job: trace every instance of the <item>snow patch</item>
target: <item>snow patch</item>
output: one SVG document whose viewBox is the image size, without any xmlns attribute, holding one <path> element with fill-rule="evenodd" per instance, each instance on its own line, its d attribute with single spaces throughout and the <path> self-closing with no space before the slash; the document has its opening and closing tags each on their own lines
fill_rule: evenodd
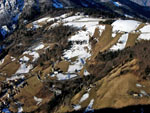
<svg viewBox="0 0 150 113">
<path fill-rule="evenodd" d="M 40 19 L 33 22 L 32 21 L 33 29 L 35 29 L 39 28 L 48 23 L 52 21 L 57 20 L 57 22 L 55 22 L 55 23 L 51 25 L 49 29 L 58 25 L 59 25 L 60 22 L 61 24 L 62 19 L 66 18 L 67 17 L 73 13 L 67 13 L 65 14 L 64 14 L 58 17 L 53 18 L 49 16 L 50 17 L 45 17 Z M 58 22 L 58 20 L 59 20 L 59 21 Z"/>
<path fill-rule="evenodd" d="M 5 59 L 1 59 L 3 60 L 0 60 L 0 65 L 2 65 L 3 64 Z"/>
<path fill-rule="evenodd" d="M 147 25 L 140 29 L 141 32 L 148 32 L 149 34 L 150 30 L 150 25 Z"/>
<path fill-rule="evenodd" d="M 150 25 L 148 25 L 144 26 L 141 30 L 140 28 L 141 34 L 138 38 L 138 40 L 142 40 L 140 39 L 146 40 L 150 40 Z"/>
<path fill-rule="evenodd" d="M 5 25 L 6 26 L 2 26 L 2 30 L 3 29 L 8 32 L 9 32 L 9 30 L 7 26 Z"/>
<path fill-rule="evenodd" d="M 81 103 L 87 99 L 88 97 L 89 99 L 89 93 L 84 94 L 81 98 L 80 101 L 80 103 Z"/>
<path fill-rule="evenodd" d="M 126 14 L 123 15 L 128 18 L 132 18 L 134 17 Z"/>
<path fill-rule="evenodd" d="M 11 60 L 14 61 L 17 59 L 11 56 Z"/>
<path fill-rule="evenodd" d="M 69 65 L 68 72 L 71 73 L 75 72 L 76 70 L 80 70 L 84 67 L 80 64 L 80 62 L 77 63 L 79 64 Z"/>
<path fill-rule="evenodd" d="M 79 19 L 83 17 L 84 16 L 73 16 L 63 19 L 63 22 L 71 22 Z"/>
<path fill-rule="evenodd" d="M 113 2 L 114 5 L 118 7 L 122 6 L 122 4 L 118 2 Z"/>
<path fill-rule="evenodd" d="M 42 99 L 40 98 L 36 98 L 38 97 L 34 96 L 34 100 L 38 103 L 35 105 L 39 105 L 42 101 Z"/>
<path fill-rule="evenodd" d="M 136 84 L 136 87 L 142 87 L 142 85 L 140 84 Z"/>
<path fill-rule="evenodd" d="M 44 44 L 41 44 L 39 45 L 32 50 L 35 50 L 36 51 L 44 48 Z"/>
<path fill-rule="evenodd" d="M 18 75 L 20 76 L 14 75 L 16 76 L 13 76 L 9 78 L 6 79 L 6 81 L 14 80 L 23 79 L 24 79 L 25 76 L 23 75 Z"/>
<path fill-rule="evenodd" d="M 27 66 L 24 62 L 23 65 L 22 63 L 20 67 L 17 71 L 16 74 L 24 73 L 28 73 L 33 67 L 32 65 Z"/>
<path fill-rule="evenodd" d="M 91 74 L 86 70 L 84 70 L 84 76 L 87 76 Z"/>
<path fill-rule="evenodd" d="M 149 95 L 143 90 L 139 91 L 145 96 Z"/>
<path fill-rule="evenodd" d="M 37 22 L 39 23 L 47 21 L 49 18 L 50 17 L 46 17 L 42 18 L 36 21 Z"/>
<path fill-rule="evenodd" d="M 126 43 L 128 39 L 128 34 L 123 34 L 125 35 L 122 35 L 118 41 L 118 43 L 117 44 L 112 46 L 110 49 L 110 50 L 115 51 L 124 49 L 126 45 Z"/>
<path fill-rule="evenodd" d="M 30 59 L 28 57 L 24 56 L 21 58 L 19 59 L 24 62 L 28 62 Z"/>
<path fill-rule="evenodd" d="M 116 35 L 116 33 L 112 33 L 112 37 L 113 39 Z"/>
<path fill-rule="evenodd" d="M 118 31 L 127 32 L 131 32 L 135 30 L 136 30 L 136 29 L 141 23 L 141 22 L 133 20 L 117 20 L 113 23 L 112 24 L 113 28 L 113 32 Z"/>
<path fill-rule="evenodd" d="M 52 77 L 57 77 L 58 80 L 67 80 L 73 78 L 77 76 L 76 74 L 71 74 L 67 73 L 69 74 L 56 73 L 51 76 Z"/>
<path fill-rule="evenodd" d="M 94 99 L 92 99 L 87 107 L 85 111 L 85 113 L 88 112 L 94 112 L 94 109 L 93 111 L 92 107 L 94 103 Z"/>
<path fill-rule="evenodd" d="M 20 106 L 18 109 L 18 113 L 22 113 L 23 112 L 23 108 Z"/>
<path fill-rule="evenodd" d="M 26 54 L 29 55 L 33 57 L 33 62 L 39 58 L 40 56 L 38 55 L 40 54 L 35 51 L 26 51 L 22 54 Z"/>
<path fill-rule="evenodd" d="M 73 107 L 75 111 L 76 109 L 76 111 L 80 109 L 81 109 L 81 105 L 75 105 Z"/>
</svg>

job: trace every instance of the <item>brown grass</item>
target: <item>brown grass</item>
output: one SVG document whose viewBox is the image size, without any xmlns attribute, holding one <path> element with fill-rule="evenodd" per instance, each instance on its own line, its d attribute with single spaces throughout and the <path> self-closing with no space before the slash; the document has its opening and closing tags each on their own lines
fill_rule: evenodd
<svg viewBox="0 0 150 113">
<path fill-rule="evenodd" d="M 146 25 L 145 23 L 141 23 L 136 29 L 136 30 L 140 30 L 142 28 Z"/>
<path fill-rule="evenodd" d="M 16 73 L 16 72 L 20 66 L 20 64 L 16 61 L 18 60 L 12 61 L 10 56 L 8 54 L 5 58 L 4 62 L 1 66 L 0 64 L 0 73 L 6 73 L 7 75 L 7 77 L 9 77 L 13 74 Z M 13 67 L 13 68 L 12 69 L 12 67 Z"/>
<path fill-rule="evenodd" d="M 66 61 L 63 61 L 59 62 L 56 66 L 56 68 L 60 68 L 60 70 L 64 71 L 62 72 L 67 72 L 69 67 L 70 63 Z"/>
<path fill-rule="evenodd" d="M 26 27 L 27 29 L 31 29 L 33 26 L 33 24 L 31 23 L 27 24 Z"/>
<path fill-rule="evenodd" d="M 105 29 L 102 34 L 99 38 L 99 42 L 97 42 L 93 50 L 94 53 L 93 54 L 92 59 L 96 57 L 99 52 L 100 51 L 111 42 L 112 38 L 112 26 L 108 25 L 106 25 Z"/>
<path fill-rule="evenodd" d="M 93 37 L 99 39 L 100 35 L 100 34 L 98 26 L 95 30 L 94 35 L 93 33 Z"/>
<path fill-rule="evenodd" d="M 17 62 L 14 61 L 12 62 L 8 65 L 3 68 L 0 72 L 6 72 L 8 76 L 7 77 L 11 76 L 13 74 L 17 71 L 20 66 L 21 65 Z M 13 67 L 13 68 L 12 69 L 12 67 Z"/>
<path fill-rule="evenodd" d="M 130 47 L 135 45 L 137 39 L 140 34 L 129 33 L 128 39 L 126 45 L 126 47 Z"/>
<path fill-rule="evenodd" d="M 120 33 L 116 34 L 116 35 L 113 39 L 112 37 L 112 42 L 111 40 L 109 44 L 107 44 L 107 46 L 106 46 L 99 52 L 103 52 L 109 49 L 115 44 L 117 43 L 119 39 L 123 34 L 124 33 Z"/>
<path fill-rule="evenodd" d="M 23 104 L 24 104 L 23 108 L 25 112 L 30 112 L 38 108 L 38 106 L 36 106 L 36 101 L 34 100 L 34 96 L 40 95 L 38 94 L 43 87 L 43 85 L 37 78 L 37 76 L 34 76 L 29 79 L 27 81 L 29 85 L 30 86 L 27 86 L 20 90 L 22 91 L 16 96 L 15 97 L 16 99 L 20 99 L 18 100 Z"/>
<path fill-rule="evenodd" d="M 97 98 L 95 100 L 94 106 L 92 106 L 96 109 L 110 107 L 116 108 L 120 108 L 131 105 L 145 104 L 144 102 L 148 103 L 146 104 L 150 103 L 149 99 L 147 98 L 145 98 L 137 99 L 132 96 L 131 96 L 127 93 L 130 91 L 139 92 L 140 94 L 140 90 L 144 88 L 138 88 L 136 87 L 136 83 L 138 83 L 139 78 L 133 74 L 129 73 L 122 76 L 116 76 L 117 73 L 113 73 L 112 75 L 106 77 L 98 82 L 99 86 L 99 88 L 97 92 Z M 147 92 L 149 92 L 149 89 L 147 88 L 143 89 Z M 150 85 L 149 83 L 148 87 Z M 114 77 L 111 77 L 112 76 Z"/>
<path fill-rule="evenodd" d="M 5 56 L 3 64 L 0 65 L 0 69 L 1 69 L 5 66 L 9 64 L 11 62 L 11 58 L 8 54 L 7 56 Z"/>
</svg>

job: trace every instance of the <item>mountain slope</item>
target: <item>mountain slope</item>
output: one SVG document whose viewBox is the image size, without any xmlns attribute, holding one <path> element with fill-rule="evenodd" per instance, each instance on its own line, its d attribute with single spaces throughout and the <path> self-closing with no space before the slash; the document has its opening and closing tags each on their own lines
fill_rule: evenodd
<svg viewBox="0 0 150 113">
<path fill-rule="evenodd" d="M 137 4 L 128 0 L 124 1 L 120 0 L 114 0 L 116 1 L 111 0 L 106 2 L 107 1 L 104 2 L 92 0 L 68 0 L 70 1 L 62 0 L 25 0 L 27 1 L 21 0 L 4 0 L 0 1 L 1 6 L 0 7 L 0 15 L 1 37 L 5 38 L 7 33 L 8 34 L 12 32 L 17 26 L 18 20 L 20 18 L 26 18 L 33 19 L 33 17 L 35 17 L 40 14 L 44 14 L 46 12 L 51 8 L 49 7 L 60 8 L 76 8 L 74 7 L 83 8 L 92 8 L 97 9 L 101 11 L 113 13 L 119 16 L 125 16 L 127 15 L 132 16 L 137 18 L 141 18 L 146 20 L 150 18 L 149 14 L 150 12 L 150 8 L 148 7 L 144 7 Z M 19 15 L 23 14 L 22 15 L 22 16 Z"/>
<path fill-rule="evenodd" d="M 128 106 L 140 104 L 142 105 L 149 104 L 149 86 L 150 88 L 149 79 L 149 62 L 146 62 L 150 59 L 149 51 L 150 35 L 149 31 L 150 27 L 150 23 L 144 23 L 137 20 L 114 18 L 98 18 L 85 14 L 81 11 L 74 12 L 68 9 L 67 11 L 63 10 L 52 10 L 54 14 L 61 14 L 58 16 L 52 16 L 52 13 L 39 17 L 35 20 L 22 25 L 13 33 L 4 40 L 3 43 L 6 47 L 2 53 L 6 53 L 0 64 L 0 86 L 1 84 L 0 97 L 2 99 L 1 106 L 2 110 L 8 110 L 15 112 L 26 112 L 63 113 L 72 112 L 80 110 L 87 111 L 92 111 L 96 109 L 109 108 L 120 108 Z"/>
</svg>

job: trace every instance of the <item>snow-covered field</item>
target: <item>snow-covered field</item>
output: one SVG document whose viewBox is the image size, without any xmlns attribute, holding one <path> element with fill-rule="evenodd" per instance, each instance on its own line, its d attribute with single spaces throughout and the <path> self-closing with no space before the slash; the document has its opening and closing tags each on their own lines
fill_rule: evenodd
<svg viewBox="0 0 150 113">
<path fill-rule="evenodd" d="M 136 30 L 136 29 L 141 23 L 141 22 L 133 20 L 118 20 L 113 23 L 112 24 L 113 28 L 113 32 L 117 31 L 122 32 L 131 32 L 135 30 Z"/>
<path fill-rule="evenodd" d="M 141 40 L 139 39 L 150 40 L 150 25 L 147 25 L 145 26 L 141 29 L 140 30 L 141 34 L 138 39 Z"/>
</svg>

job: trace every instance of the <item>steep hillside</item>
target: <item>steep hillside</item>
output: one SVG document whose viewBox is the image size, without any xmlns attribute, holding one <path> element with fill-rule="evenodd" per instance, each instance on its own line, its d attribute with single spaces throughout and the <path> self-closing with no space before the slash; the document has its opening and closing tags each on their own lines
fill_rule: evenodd
<svg viewBox="0 0 150 113">
<path fill-rule="evenodd" d="M 140 0 L 146 5 L 142 6 L 136 3 L 138 2 L 133 2 L 129 0 L 108 0 L 104 2 L 103 0 L 102 1 L 100 0 L 1 0 L 0 3 L 0 40 L 2 40 L 12 33 L 13 31 L 17 29 L 20 22 L 21 21 L 25 23 L 32 20 L 33 22 L 33 20 L 41 15 L 44 15 L 53 8 L 60 9 L 64 9 L 81 8 L 90 8 L 98 10 L 100 12 L 106 13 L 111 15 L 115 15 L 118 17 L 129 17 L 141 19 L 145 21 L 148 21 L 150 18 L 149 14 L 150 12 L 150 7 L 146 7 L 148 3 L 148 1 Z"/>
<path fill-rule="evenodd" d="M 0 100 L 1 98 L 0 106 L 0 110 L 4 112 L 8 111 L 15 112 L 56 113 L 78 112 L 83 111 L 87 112 L 100 110 L 105 108 L 121 109 L 128 106 L 145 105 L 149 105 L 150 103 L 149 95 L 150 89 L 149 77 L 150 71 L 149 55 L 150 47 L 149 48 L 150 40 L 150 24 L 135 19 L 127 18 L 114 18 L 104 17 L 106 13 L 98 13 L 96 16 L 89 12 L 89 10 L 85 11 L 63 10 L 55 10 L 57 11 L 52 13 L 48 13 L 21 25 L 19 25 L 18 29 L 4 40 L 2 44 L 5 45 L 1 55 L 2 60 L 0 62 Z"/>
</svg>

